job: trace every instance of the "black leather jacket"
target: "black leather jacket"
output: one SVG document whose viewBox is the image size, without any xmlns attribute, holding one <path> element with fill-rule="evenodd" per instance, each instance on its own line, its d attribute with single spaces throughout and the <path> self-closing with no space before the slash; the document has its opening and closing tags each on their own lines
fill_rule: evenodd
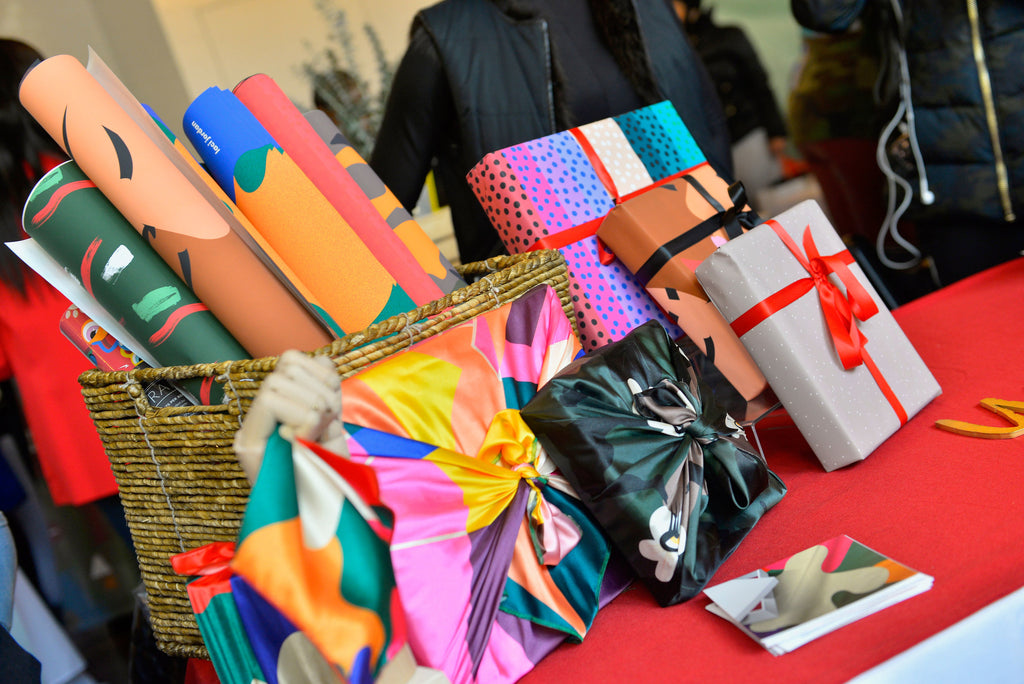
<svg viewBox="0 0 1024 684">
<path fill-rule="evenodd" d="M 414 19 L 409 47 L 397 71 L 370 164 L 407 208 L 415 203 L 433 159 L 438 186 L 450 206 L 461 259 L 464 263 L 505 252 L 497 235 L 465 180 L 466 174 L 486 153 L 557 132 L 569 126 L 556 96 L 561 75 L 553 56 L 546 20 L 519 12 L 512 3 L 495 0 L 447 0 L 419 12 Z M 671 9 L 661 0 L 626 0 L 625 7 L 633 7 L 659 99 L 670 99 L 707 157 L 724 175 L 731 176 L 731 160 L 725 120 L 712 85 Z"/>
</svg>

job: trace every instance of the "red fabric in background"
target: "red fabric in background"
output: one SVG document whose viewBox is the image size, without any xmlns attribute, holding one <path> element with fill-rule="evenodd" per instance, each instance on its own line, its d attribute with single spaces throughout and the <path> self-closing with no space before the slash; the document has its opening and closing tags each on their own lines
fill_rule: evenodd
<svg viewBox="0 0 1024 684">
<path fill-rule="evenodd" d="M 562 645 L 521 682 L 839 682 L 875 666 L 1024 585 L 1024 439 L 992 440 L 968 437 L 940 430 L 933 423 L 942 417 L 1002 426 L 1002 419 L 977 405 L 985 396 L 1024 402 L 1024 258 L 967 279 L 901 307 L 893 313 L 943 389 L 943 393 L 864 461 L 826 474 L 796 429 L 780 420 L 760 431 L 768 463 L 789 487 L 785 499 L 767 513 L 711 582 L 725 581 L 842 533 L 935 578 L 933 589 L 824 636 L 784 656 L 773 656 L 728 622 L 705 611 L 708 600 L 703 594 L 682 605 L 660 609 L 644 587 L 634 586 L 600 612 L 584 643 Z M 979 676 L 984 679 L 984 663 L 979 663 Z"/>
<path fill-rule="evenodd" d="M 0 282 L 0 379 L 14 378 L 26 422 L 43 476 L 55 505 L 82 505 L 117 493 L 117 485 L 100 439 L 85 404 L 77 378 L 92 366 L 88 359 L 69 342 L 59 330 L 60 321 L 69 304 L 68 300 L 36 273 L 26 267 L 26 297 L 5 282 Z M 39 159 L 44 173 L 66 160 L 44 152 Z"/>
<path fill-rule="evenodd" d="M 221 684 L 211 661 L 195 658 L 189 658 L 187 663 L 185 676 L 183 684 Z"/>
<path fill-rule="evenodd" d="M 26 279 L 30 282 L 27 299 L 13 288 L 0 283 L 0 354 L 6 358 L 18 389 L 25 418 L 50 495 L 56 505 L 81 505 L 117 493 L 117 486 L 108 460 L 81 393 L 78 376 L 92 367 L 88 359 L 63 336 L 58 326 L 70 302 L 35 273 L 26 270 Z"/>
</svg>

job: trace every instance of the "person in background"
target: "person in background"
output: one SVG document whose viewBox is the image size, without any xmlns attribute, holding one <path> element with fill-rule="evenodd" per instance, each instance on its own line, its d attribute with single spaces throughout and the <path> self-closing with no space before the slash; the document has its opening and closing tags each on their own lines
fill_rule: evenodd
<svg viewBox="0 0 1024 684">
<path fill-rule="evenodd" d="M 395 74 L 370 164 L 407 209 L 415 205 L 433 161 L 438 189 L 447 199 L 462 262 L 481 260 L 506 251 L 465 179 L 466 174 L 486 153 L 669 99 L 713 166 L 728 179 L 732 177 L 728 130 L 712 84 L 666 0 L 445 0 L 418 13 L 413 21 L 409 46 Z"/>
<path fill-rule="evenodd" d="M 802 57 L 789 98 L 788 114 L 793 143 L 819 181 L 829 213 L 838 232 L 845 237 L 859 236 L 873 246 L 885 216 L 885 181 L 875 160 L 877 139 L 881 126 L 881 117 L 874 95 L 879 67 L 878 34 L 874 27 L 866 27 L 864 21 L 858 20 L 842 33 L 804 32 Z"/>
<path fill-rule="evenodd" d="M 17 564 L 16 550 L 6 517 L 0 511 L 0 661 L 4 669 L 5 681 L 30 683 L 41 681 L 41 665 L 38 660 L 25 650 L 10 634 L 12 624 L 14 605 L 14 593 Z"/>
<path fill-rule="evenodd" d="M 877 162 L 889 181 L 888 212 L 879 235 L 879 248 L 904 213 L 912 220 L 919 245 L 908 245 L 913 258 L 904 264 L 910 266 L 923 256 L 929 257 L 940 286 L 1020 255 L 1024 247 L 1024 230 L 1017 215 L 1024 206 L 1024 56 L 1024 4 L 1016 0 L 790 0 L 795 20 L 809 30 L 834 34 L 847 31 L 860 19 L 881 21 L 881 79 L 877 104 L 887 116 L 878 137 Z"/>
<path fill-rule="evenodd" d="M 770 85 L 768 76 L 756 51 L 744 30 L 738 26 L 720 25 L 714 22 L 712 8 L 702 8 L 701 0 L 673 0 L 677 16 L 683 23 L 688 37 L 709 73 L 719 96 L 726 118 L 731 143 L 735 177 L 742 182 L 751 195 L 783 178 L 783 163 L 788 145 L 786 124 Z"/>
<path fill-rule="evenodd" d="M 0 245 L 0 380 L 9 381 L 2 390 L 18 398 L 10 404 L 22 409 L 33 448 L 53 501 L 57 505 L 80 505 L 92 502 L 118 509 L 116 483 L 101 443 L 83 401 L 76 377 L 90 367 L 89 361 L 60 334 L 58 324 L 70 302 L 21 261 L 5 246 Z M 49 169 L 66 159 L 62 151 L 21 106 L 17 93 L 23 75 L 41 56 L 34 48 L 14 39 L 0 39 L 0 176 L 3 195 L 0 204 L 0 238 L 4 243 L 26 239 L 21 220 L 23 206 L 34 184 Z M 118 531 L 124 527 L 122 512 L 112 517 Z"/>
</svg>

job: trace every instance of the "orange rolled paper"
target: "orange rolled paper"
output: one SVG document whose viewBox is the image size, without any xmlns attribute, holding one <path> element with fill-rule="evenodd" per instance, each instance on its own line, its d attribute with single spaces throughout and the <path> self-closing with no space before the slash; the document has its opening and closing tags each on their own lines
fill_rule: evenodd
<svg viewBox="0 0 1024 684">
<path fill-rule="evenodd" d="M 204 161 L 212 176 L 287 264 L 310 289 L 327 314 L 346 332 L 353 332 L 383 319 L 415 308 L 416 304 L 363 242 L 352 228 L 259 122 L 231 92 L 211 87 L 194 100 L 186 111 L 184 121 L 185 134 Z"/>
</svg>

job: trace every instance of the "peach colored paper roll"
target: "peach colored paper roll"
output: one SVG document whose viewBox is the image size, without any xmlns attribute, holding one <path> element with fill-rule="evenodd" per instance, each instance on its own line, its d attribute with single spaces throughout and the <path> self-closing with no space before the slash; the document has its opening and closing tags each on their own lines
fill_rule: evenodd
<svg viewBox="0 0 1024 684">
<path fill-rule="evenodd" d="M 321 308 L 315 305 L 311 292 L 283 262 L 230 199 L 202 167 L 195 158 L 151 109 L 141 104 L 91 48 L 86 69 L 157 147 L 175 166 L 197 192 L 224 220 L 229 226 L 299 301 L 330 333 L 341 336 L 340 329 Z"/>
<path fill-rule="evenodd" d="M 344 331 L 353 332 L 383 319 L 415 308 L 416 304 L 361 240 L 350 226 L 239 100 L 229 91 L 211 87 L 194 100 L 186 111 L 183 126 L 186 136 L 203 159 L 212 176 L 295 273 L 309 286 L 317 301 Z"/>
<path fill-rule="evenodd" d="M 361 240 L 418 306 L 440 297 L 444 294 L 417 261 L 410 250 L 394 232 L 346 170 L 342 167 L 293 103 L 269 76 L 258 74 L 241 81 L 232 91 L 348 224 Z"/>
<path fill-rule="evenodd" d="M 231 229 L 222 216 L 199 195 L 193 186 L 74 57 L 59 54 L 36 65 L 23 79 L 19 93 L 22 104 L 172 268 L 252 356 L 276 355 L 289 348 L 313 349 L 328 343 L 332 337 Z"/>
</svg>

